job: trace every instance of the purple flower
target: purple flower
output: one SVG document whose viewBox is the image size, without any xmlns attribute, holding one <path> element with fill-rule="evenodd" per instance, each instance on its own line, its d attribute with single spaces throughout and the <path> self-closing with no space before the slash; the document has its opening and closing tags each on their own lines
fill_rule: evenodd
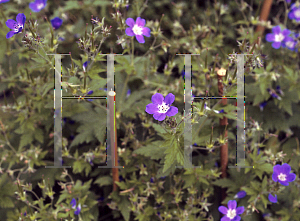
<svg viewBox="0 0 300 221">
<path fill-rule="evenodd" d="M 233 197 L 236 198 L 243 198 L 247 195 L 245 191 L 240 191 Z"/>
<path fill-rule="evenodd" d="M 271 194 L 269 194 L 268 197 L 269 201 L 273 203 L 277 203 L 277 196 L 275 193 L 275 197 Z"/>
<path fill-rule="evenodd" d="M 148 104 L 145 111 L 149 114 L 153 114 L 154 119 L 159 121 L 163 121 L 166 117 L 167 116 L 175 116 L 178 112 L 178 108 L 176 107 L 171 106 L 171 105 L 175 100 L 175 96 L 171 93 L 170 93 L 164 98 L 162 94 L 158 93 L 154 94 L 151 99 L 153 103 Z"/>
<path fill-rule="evenodd" d="M 76 209 L 74 212 L 75 215 L 79 215 L 79 214 L 81 210 L 81 206 L 80 202 L 79 204 L 76 208 L 76 201 L 74 197 L 70 203 L 71 207 L 72 205 L 72 209 Z"/>
<path fill-rule="evenodd" d="M 11 0 L 0 0 L 0 4 L 3 3 L 9 2 Z"/>
<path fill-rule="evenodd" d="M 136 36 L 137 41 L 140 43 L 145 43 L 145 41 L 143 35 L 147 37 L 150 37 L 151 30 L 147 27 L 143 27 L 145 26 L 145 19 L 140 19 L 142 18 L 138 17 L 135 23 L 134 19 L 130 18 L 128 18 L 126 19 L 126 23 L 129 27 L 130 28 L 126 28 L 125 33 L 129 36 Z"/>
<path fill-rule="evenodd" d="M 150 182 L 153 183 L 154 183 L 154 179 L 155 178 L 151 177 Z"/>
<path fill-rule="evenodd" d="M 126 97 L 128 98 L 130 96 L 131 92 L 131 91 L 132 90 L 128 89 Z"/>
<path fill-rule="evenodd" d="M 290 30 L 286 29 L 281 32 L 281 30 L 280 26 L 276 26 L 272 28 L 272 32 L 274 33 L 270 33 L 266 35 L 266 40 L 269 42 L 273 42 L 272 45 L 273 48 L 275 49 L 279 49 L 283 41 L 285 41 L 286 37 L 290 34 Z"/>
<path fill-rule="evenodd" d="M 298 52 L 296 51 L 298 51 L 297 48 L 294 47 L 297 45 L 297 41 L 293 39 L 294 38 L 287 36 L 289 37 L 286 37 L 284 42 L 282 42 L 282 47 L 284 48 L 288 48 L 290 50 Z"/>
<path fill-rule="evenodd" d="M 55 17 L 55 18 L 51 20 L 52 27 L 55 29 L 57 29 L 62 25 L 63 21 L 63 20 L 58 17 Z"/>
<path fill-rule="evenodd" d="M 6 22 L 6 26 L 11 29 L 13 29 L 13 31 L 8 32 L 6 36 L 7 39 L 12 37 L 14 35 L 19 33 L 23 30 L 26 19 L 26 17 L 23 13 L 19 13 L 16 17 L 16 21 L 12 19 L 8 19 Z"/>
<path fill-rule="evenodd" d="M 48 0 L 35 0 L 35 2 L 29 3 L 29 8 L 34 12 L 39 12 L 41 9 L 45 8 L 47 1 Z"/>
<path fill-rule="evenodd" d="M 277 85 L 276 88 L 276 92 L 281 95 L 283 95 L 284 94 L 282 90 L 281 89 L 280 85 Z"/>
<path fill-rule="evenodd" d="M 87 93 L 89 95 L 93 94 L 93 91 L 92 90 Z"/>
<path fill-rule="evenodd" d="M 228 210 L 226 207 L 222 206 L 221 205 L 218 209 L 221 213 L 225 215 L 225 216 L 221 218 L 221 221 L 232 221 L 230 220 L 236 221 L 240 221 L 241 219 L 242 218 L 238 216 L 244 212 L 244 208 L 243 206 L 236 208 L 237 204 L 238 203 L 234 200 L 230 200 L 228 203 Z"/>
<path fill-rule="evenodd" d="M 278 99 L 279 100 L 281 100 L 281 97 L 278 96 L 276 92 L 272 89 L 270 89 L 268 88 L 267 90 L 271 96 Z"/>
<path fill-rule="evenodd" d="M 286 0 L 287 3 L 290 3 L 292 1 L 290 0 Z"/>
<path fill-rule="evenodd" d="M 297 23 L 298 22 L 300 21 L 300 6 L 298 7 L 297 8 L 295 2 L 292 6 L 291 4 L 291 10 L 288 15 L 289 18 L 291 19 L 295 19 Z"/>
<path fill-rule="evenodd" d="M 263 108 L 266 106 L 267 102 L 268 101 L 265 101 L 259 104 L 259 106 L 261 111 L 263 111 Z"/>
<path fill-rule="evenodd" d="M 89 62 L 90 64 L 90 61 L 86 61 L 85 63 L 84 61 L 83 67 L 83 71 L 86 72 L 87 66 Z"/>
<path fill-rule="evenodd" d="M 284 165 L 276 165 L 273 167 L 273 171 L 272 178 L 274 182 L 280 181 L 278 182 L 284 186 L 288 186 L 289 184 L 289 182 L 291 182 L 295 180 L 296 176 L 294 173 L 290 173 L 291 169 L 291 167 L 286 163 L 282 164 Z"/>
</svg>

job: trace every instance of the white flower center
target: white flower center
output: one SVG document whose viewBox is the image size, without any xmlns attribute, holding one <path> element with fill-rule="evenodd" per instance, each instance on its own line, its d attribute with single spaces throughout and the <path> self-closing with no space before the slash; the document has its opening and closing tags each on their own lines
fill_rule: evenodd
<svg viewBox="0 0 300 221">
<path fill-rule="evenodd" d="M 227 213 L 227 217 L 231 219 L 233 219 L 236 215 L 236 211 L 237 210 L 233 209 L 234 210 L 228 209 Z"/>
<path fill-rule="evenodd" d="M 19 32 L 19 29 L 22 28 L 23 30 L 23 25 L 20 25 L 19 24 L 15 25 L 14 33 L 15 32 Z"/>
<path fill-rule="evenodd" d="M 286 175 L 281 173 L 281 174 L 278 175 L 278 179 L 282 181 L 285 181 L 286 179 Z"/>
<path fill-rule="evenodd" d="M 43 9 L 44 4 L 42 3 L 38 4 L 37 3 L 37 8 L 39 11 L 42 7 Z"/>
<path fill-rule="evenodd" d="M 133 28 L 132 29 L 135 35 L 142 35 L 142 27 L 141 27 L 136 24 L 135 24 Z"/>
<path fill-rule="evenodd" d="M 294 42 L 292 41 L 288 41 L 287 43 L 286 41 L 286 46 L 290 48 L 293 48 L 294 46 Z"/>
<path fill-rule="evenodd" d="M 299 9 L 294 11 L 294 13 L 295 17 L 300 18 L 300 7 Z"/>
<path fill-rule="evenodd" d="M 275 34 L 275 42 L 280 42 L 285 38 L 283 34 L 281 33 L 277 34 Z"/>
<path fill-rule="evenodd" d="M 159 110 L 158 109 L 158 113 L 166 113 L 170 108 L 171 107 L 163 102 L 160 106 L 159 103 L 157 106 Z"/>
</svg>

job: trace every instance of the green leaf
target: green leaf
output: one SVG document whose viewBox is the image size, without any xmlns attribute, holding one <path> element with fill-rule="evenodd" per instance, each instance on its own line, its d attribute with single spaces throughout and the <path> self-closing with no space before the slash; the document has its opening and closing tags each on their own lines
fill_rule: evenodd
<svg viewBox="0 0 300 221">
<path fill-rule="evenodd" d="M 43 130 L 42 130 L 38 128 L 37 127 L 34 133 L 34 135 L 35 139 L 41 143 L 43 143 L 44 139 Z"/>
<path fill-rule="evenodd" d="M 19 145 L 19 149 L 26 146 L 26 145 L 31 144 L 34 138 L 33 137 L 33 133 L 31 131 L 27 131 L 26 133 L 22 135 L 20 141 Z"/>
<path fill-rule="evenodd" d="M 115 183 L 119 186 L 121 190 L 123 190 L 127 189 L 127 184 L 125 182 L 121 182 L 115 181 Z"/>
<path fill-rule="evenodd" d="M 163 126 L 155 123 L 153 123 L 152 126 L 156 131 L 162 134 L 166 133 L 166 132 L 163 128 Z"/>
<path fill-rule="evenodd" d="M 125 220 L 125 221 L 129 221 L 130 215 L 130 210 L 129 205 L 131 204 L 130 202 L 126 196 L 122 196 L 121 200 L 118 204 L 118 208 L 120 209 L 122 215 Z"/>
<path fill-rule="evenodd" d="M 164 156 L 164 151 L 168 148 L 164 145 L 163 145 L 162 141 L 150 141 L 150 143 L 137 149 L 134 151 L 132 152 L 135 154 L 139 154 L 148 157 L 153 160 L 158 160 L 163 158 Z"/>
<path fill-rule="evenodd" d="M 111 185 L 113 184 L 113 180 L 111 176 L 102 176 L 104 177 L 100 177 L 93 183 L 98 184 L 99 184 L 100 187 L 104 186 Z"/>
<path fill-rule="evenodd" d="M 54 87 L 53 82 L 50 82 L 46 84 L 42 87 L 43 94 L 42 92 L 42 97 L 43 97 L 47 94 L 50 89 L 54 89 Z"/>
<path fill-rule="evenodd" d="M 265 208 L 267 208 L 268 202 L 269 204 L 268 200 L 265 195 L 260 195 L 260 196 Z"/>
</svg>

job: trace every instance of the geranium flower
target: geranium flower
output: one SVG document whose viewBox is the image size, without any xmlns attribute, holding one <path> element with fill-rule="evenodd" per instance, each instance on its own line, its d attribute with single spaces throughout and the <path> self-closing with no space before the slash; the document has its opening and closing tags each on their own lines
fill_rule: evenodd
<svg viewBox="0 0 300 221">
<path fill-rule="evenodd" d="M 91 61 L 86 61 L 85 63 L 84 61 L 83 67 L 83 71 L 86 72 L 87 66 L 90 62 Z"/>
<path fill-rule="evenodd" d="M 247 195 L 245 191 L 239 191 L 235 196 L 234 198 L 243 198 Z"/>
<path fill-rule="evenodd" d="M 151 30 L 147 27 L 144 27 L 146 22 L 145 23 L 145 19 L 140 19 L 142 18 L 138 17 L 135 23 L 134 19 L 130 18 L 128 18 L 126 19 L 126 23 L 129 27 L 130 28 L 126 28 L 125 33 L 129 36 L 136 36 L 137 41 L 140 43 L 145 43 L 145 41 L 143 35 L 147 37 L 150 37 Z"/>
<path fill-rule="evenodd" d="M 296 177 L 296 174 L 292 173 L 290 173 L 291 169 L 291 167 L 286 163 L 282 164 L 284 165 L 276 165 L 273 167 L 273 171 L 272 178 L 274 182 L 278 182 L 277 181 L 284 186 L 288 186 L 290 181 L 291 182 L 294 181 Z"/>
<path fill-rule="evenodd" d="M 273 203 L 277 203 L 277 196 L 275 193 L 275 197 L 271 194 L 269 194 L 268 197 L 269 201 Z"/>
<path fill-rule="evenodd" d="M 6 22 L 6 26 L 11 29 L 13 29 L 13 31 L 8 32 L 6 36 L 7 39 L 12 37 L 14 35 L 19 33 L 23 30 L 26 19 L 26 17 L 23 13 L 19 13 L 16 17 L 16 21 L 12 19 L 8 19 Z"/>
<path fill-rule="evenodd" d="M 74 212 L 75 215 L 79 215 L 79 214 L 81 210 L 81 206 L 80 202 L 76 208 L 76 201 L 74 197 L 71 202 L 70 203 L 71 207 L 72 205 L 72 209 L 76 209 Z"/>
<path fill-rule="evenodd" d="M 291 10 L 288 15 L 288 16 L 290 19 L 294 19 L 297 21 L 295 22 L 300 22 L 300 5 L 298 8 L 295 3 L 291 5 Z"/>
<path fill-rule="evenodd" d="M 294 47 L 297 45 L 297 41 L 293 39 L 294 38 L 288 36 L 282 44 L 283 48 L 288 48 L 288 49 L 293 51 L 297 51 L 297 48 Z"/>
<path fill-rule="evenodd" d="M 226 207 L 222 206 L 221 205 L 218 209 L 222 214 L 227 215 L 223 217 L 222 216 L 221 221 L 239 221 L 242 219 L 238 215 L 242 214 L 244 212 L 244 208 L 243 206 L 236 208 L 237 206 L 237 202 L 234 200 L 230 200 L 228 203 L 228 210 Z"/>
<path fill-rule="evenodd" d="M 11 0 L 0 0 L 0 4 L 3 3 L 9 2 Z"/>
<path fill-rule="evenodd" d="M 272 28 L 272 32 L 274 33 L 270 33 L 266 35 L 266 40 L 269 42 L 273 42 L 272 45 L 273 48 L 275 49 L 279 49 L 283 41 L 285 41 L 286 37 L 290 34 L 290 30 L 286 29 L 281 32 L 281 30 L 280 26 L 276 26 Z"/>
<path fill-rule="evenodd" d="M 263 110 L 267 103 L 267 101 L 263 101 L 265 102 L 261 102 L 259 105 L 261 111 L 263 111 Z"/>
<path fill-rule="evenodd" d="M 159 121 L 163 121 L 166 117 L 167 116 L 173 116 L 177 114 L 178 112 L 178 108 L 176 107 L 171 106 L 171 105 L 175 100 L 175 96 L 171 93 L 170 93 L 164 98 L 162 94 L 158 93 L 154 94 L 151 99 L 153 103 L 148 104 L 145 111 L 149 114 L 153 114 L 154 119 Z"/>
<path fill-rule="evenodd" d="M 48 0 L 35 0 L 35 2 L 29 3 L 29 8 L 34 12 L 39 12 L 41 9 L 45 8 L 47 1 Z"/>
<path fill-rule="evenodd" d="M 55 18 L 51 20 L 52 27 L 55 29 L 57 29 L 62 25 L 63 21 L 63 20 L 58 17 L 55 17 Z"/>
</svg>

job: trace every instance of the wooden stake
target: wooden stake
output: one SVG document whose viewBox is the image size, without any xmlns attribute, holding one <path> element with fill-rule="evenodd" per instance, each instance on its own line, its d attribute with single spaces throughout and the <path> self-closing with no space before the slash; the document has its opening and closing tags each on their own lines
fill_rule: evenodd
<svg viewBox="0 0 300 221">
<path fill-rule="evenodd" d="M 110 132 L 111 148 L 111 156 L 114 156 L 112 164 L 113 167 L 118 166 L 118 161 L 117 142 L 117 132 L 116 125 L 115 106 L 115 97 L 116 93 L 112 90 L 108 92 L 109 105 L 110 111 Z M 118 187 L 116 183 L 115 184 L 116 181 L 119 182 L 119 177 L 118 168 L 112 168 L 113 180 L 113 191 L 117 191 Z"/>
<path fill-rule="evenodd" d="M 228 144 L 227 142 L 221 146 L 220 150 L 221 168 L 221 176 L 222 178 L 226 178 L 227 176 L 228 156 Z M 217 77 L 218 79 L 218 88 L 219 96 L 222 97 L 223 95 L 223 81 L 222 79 L 224 75 L 225 77 L 224 71 L 218 71 Z M 224 118 L 220 119 L 220 125 L 226 127 L 226 126 L 228 123 L 228 122 L 226 117 L 222 117 Z M 225 189 L 222 189 L 222 202 L 226 197 L 226 193 Z M 227 103 L 227 99 L 222 99 L 222 105 L 226 105 Z M 224 139 L 227 139 L 228 133 L 227 129 L 226 128 Z M 223 131 L 222 132 L 223 134 Z"/>
</svg>

